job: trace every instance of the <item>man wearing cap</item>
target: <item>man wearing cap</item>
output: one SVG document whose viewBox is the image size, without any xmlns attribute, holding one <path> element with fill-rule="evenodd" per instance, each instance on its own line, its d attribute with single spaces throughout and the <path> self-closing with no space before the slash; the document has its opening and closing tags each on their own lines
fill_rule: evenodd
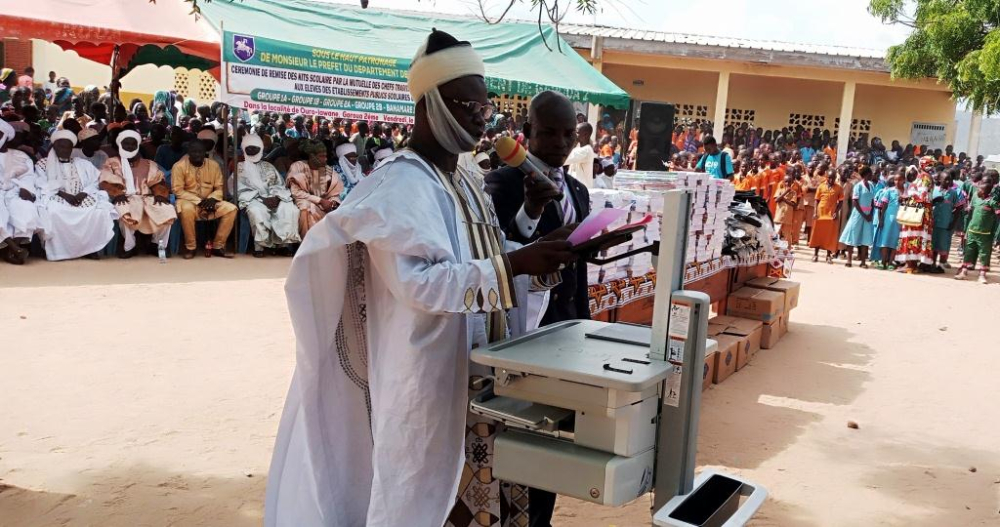
<svg viewBox="0 0 1000 527">
<path fill-rule="evenodd" d="M 52 145 L 47 158 L 38 162 L 36 166 L 36 176 L 45 183 L 39 185 L 42 189 L 40 217 L 45 230 L 44 243 L 47 259 L 51 261 L 71 259 L 87 256 L 95 259 L 99 258 L 98 252 L 105 247 L 114 235 L 113 226 L 114 209 L 108 200 L 107 194 L 99 189 L 99 172 L 89 161 L 72 157 L 72 151 L 77 141 L 76 134 L 68 130 L 58 130 L 52 136 Z"/>
<path fill-rule="evenodd" d="M 82 129 L 77 135 L 78 139 L 77 147 L 73 151 L 73 157 L 86 160 L 92 164 L 100 171 L 110 157 L 101 149 L 101 139 L 98 132 L 92 127 Z"/>
<path fill-rule="evenodd" d="M 254 237 L 253 257 L 264 257 L 264 249 L 284 249 L 288 255 L 288 246 L 301 241 L 299 234 L 299 211 L 294 202 L 290 191 L 283 183 L 276 169 L 272 164 L 262 160 L 263 154 L 263 141 L 256 133 L 244 136 L 241 146 L 244 154 L 244 160 L 237 164 L 238 201 L 240 209 L 245 210 L 249 219 Z"/>
<path fill-rule="evenodd" d="M 216 148 L 219 137 L 219 132 L 210 127 L 200 130 L 196 138 L 204 144 L 209 159 L 219 165 L 220 169 L 224 164 L 224 159 L 218 153 Z"/>
<path fill-rule="evenodd" d="M 415 127 L 408 149 L 395 153 L 357 185 L 342 205 L 313 228 L 296 255 L 285 289 L 297 341 L 297 365 L 279 429 L 269 475 L 265 505 L 265 525 L 356 527 L 458 527 L 507 525 L 524 499 L 492 477 L 490 449 L 499 424 L 468 415 L 469 396 L 489 388 L 489 369 L 469 364 L 469 350 L 518 333 L 525 323 L 515 308 L 531 281 L 544 286 L 538 275 L 548 275 L 575 258 L 564 239 L 543 240 L 519 249 L 504 240 L 488 199 L 457 164 L 458 153 L 472 150 L 484 130 L 487 99 L 483 61 L 468 43 L 436 30 L 418 51 L 409 69 L 409 88 L 415 104 Z"/>
<path fill-rule="evenodd" d="M 309 158 L 304 161 L 297 161 L 290 166 L 286 180 L 296 204 L 300 211 L 299 220 L 300 237 L 305 238 L 307 232 L 330 212 L 339 207 L 344 184 L 333 168 L 327 164 L 327 149 L 321 142 L 313 140 L 300 141 L 299 150 Z"/>
<path fill-rule="evenodd" d="M 116 138 L 119 156 L 108 159 L 100 173 L 100 188 L 107 193 L 119 216 L 119 225 L 123 240 L 119 258 L 129 258 L 136 253 L 136 231 L 152 236 L 152 243 L 160 247 L 166 247 L 171 226 L 177 218 L 176 210 L 169 200 L 170 188 L 167 184 L 163 173 L 156 163 L 139 156 L 140 134 L 134 130 L 123 130 Z"/>
<path fill-rule="evenodd" d="M 207 158 L 205 144 L 198 139 L 188 144 L 187 154 L 173 166 L 171 175 L 173 192 L 176 197 L 176 207 L 183 231 L 185 248 L 182 252 L 184 259 L 193 259 L 197 245 L 196 222 L 219 219 L 211 254 L 229 258 L 233 256 L 224 249 L 236 217 L 237 207 L 224 200 L 222 174 L 218 164 Z"/>
</svg>

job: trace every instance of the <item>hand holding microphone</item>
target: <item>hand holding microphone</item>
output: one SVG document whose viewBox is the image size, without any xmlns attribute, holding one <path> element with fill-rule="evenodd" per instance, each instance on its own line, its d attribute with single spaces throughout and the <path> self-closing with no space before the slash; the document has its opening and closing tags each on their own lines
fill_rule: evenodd
<svg viewBox="0 0 1000 527">
<path fill-rule="evenodd" d="M 523 147 L 511 138 L 505 137 L 498 140 L 495 147 L 498 155 L 505 164 L 518 168 L 525 174 L 524 181 L 524 211 L 531 219 L 538 219 L 549 202 L 561 199 L 562 192 L 555 183 L 527 158 L 527 153 Z"/>
</svg>

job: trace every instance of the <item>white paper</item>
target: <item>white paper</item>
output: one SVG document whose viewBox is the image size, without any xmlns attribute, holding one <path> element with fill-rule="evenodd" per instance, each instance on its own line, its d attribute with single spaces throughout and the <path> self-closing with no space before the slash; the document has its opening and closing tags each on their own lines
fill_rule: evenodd
<svg viewBox="0 0 1000 527">
<path fill-rule="evenodd" d="M 668 338 L 668 355 L 667 360 L 671 362 L 683 363 L 683 359 L 685 346 L 685 342 L 686 341 L 674 338 Z"/>
<path fill-rule="evenodd" d="M 664 398 L 664 404 L 674 407 L 679 407 L 680 394 L 682 387 L 682 374 L 683 368 L 679 365 L 674 365 L 666 380 L 666 392 Z"/>
<path fill-rule="evenodd" d="M 668 336 L 682 340 L 686 340 L 688 337 L 690 323 L 691 307 L 685 304 L 677 302 L 672 302 L 671 305 L 668 332 Z"/>
</svg>

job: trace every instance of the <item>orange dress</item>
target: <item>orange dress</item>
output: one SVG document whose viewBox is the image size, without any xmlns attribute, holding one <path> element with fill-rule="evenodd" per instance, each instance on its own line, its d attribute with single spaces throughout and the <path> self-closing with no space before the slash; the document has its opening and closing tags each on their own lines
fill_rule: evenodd
<svg viewBox="0 0 1000 527">
<path fill-rule="evenodd" d="M 841 185 L 834 183 L 823 182 L 816 188 L 816 217 L 809 241 L 809 248 L 824 249 L 831 252 L 837 252 L 839 241 L 839 220 L 833 217 L 838 205 L 843 199 L 843 189 Z"/>
</svg>

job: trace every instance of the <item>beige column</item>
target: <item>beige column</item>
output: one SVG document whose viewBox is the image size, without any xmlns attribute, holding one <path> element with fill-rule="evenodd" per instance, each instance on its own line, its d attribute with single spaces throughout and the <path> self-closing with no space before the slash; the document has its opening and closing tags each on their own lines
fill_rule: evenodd
<svg viewBox="0 0 1000 527">
<path fill-rule="evenodd" d="M 713 124 L 713 135 L 720 144 L 721 148 L 721 140 L 725 124 L 725 117 L 729 88 L 729 83 L 730 73 L 727 71 L 721 71 L 719 74 Z"/>
<path fill-rule="evenodd" d="M 850 139 L 852 123 L 854 100 L 855 100 L 856 84 L 854 81 L 847 81 L 844 86 L 839 127 L 837 131 L 838 139 L 837 152 L 838 158 L 835 162 L 845 159 L 850 146 Z"/>
<path fill-rule="evenodd" d="M 982 124 L 982 114 L 978 111 L 973 111 L 970 121 L 969 137 L 967 154 L 974 162 L 978 154 L 980 139 L 980 135 Z"/>
<path fill-rule="evenodd" d="M 591 65 L 600 73 L 603 69 L 603 51 L 604 37 L 593 36 L 591 48 Z M 589 103 L 588 110 L 587 121 L 596 128 L 597 124 L 600 122 L 601 110 L 599 106 L 593 103 Z"/>
</svg>

